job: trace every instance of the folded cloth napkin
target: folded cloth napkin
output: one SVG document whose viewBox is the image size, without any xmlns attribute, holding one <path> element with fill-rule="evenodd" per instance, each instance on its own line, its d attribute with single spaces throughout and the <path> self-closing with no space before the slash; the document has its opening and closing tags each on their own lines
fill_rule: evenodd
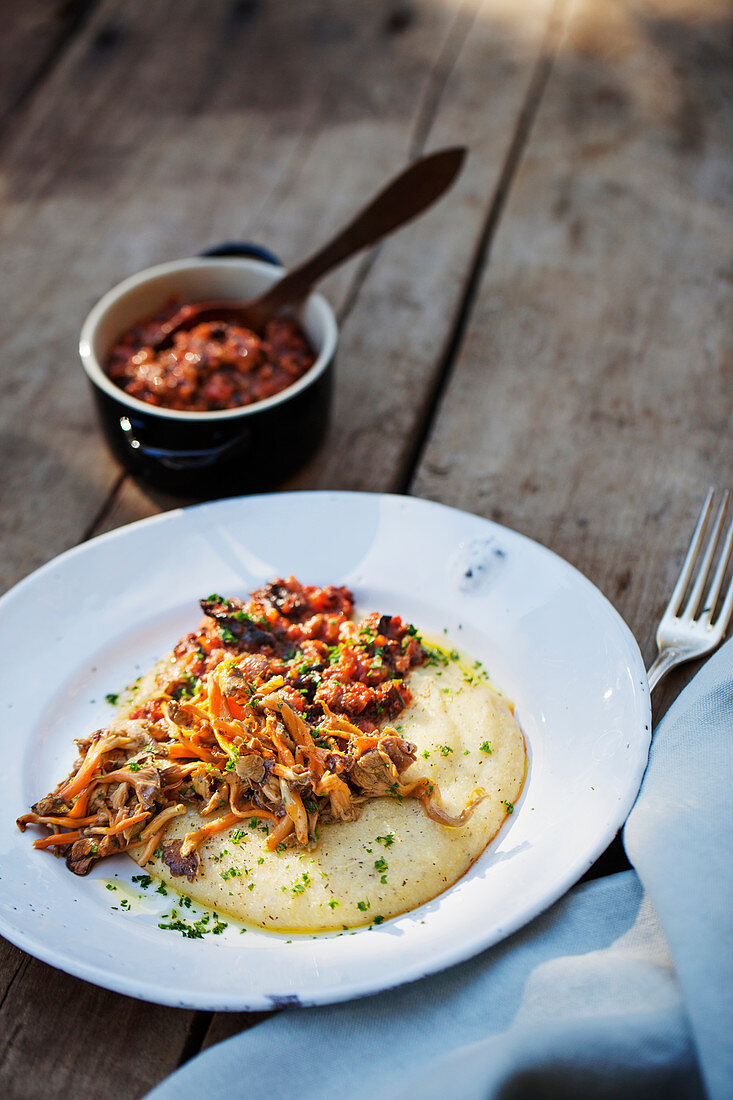
<svg viewBox="0 0 733 1100">
<path fill-rule="evenodd" d="M 733 820 L 730 791 L 733 785 L 733 640 L 709 661 L 672 708 L 656 732 L 646 776 L 623 836 L 634 870 L 580 885 L 519 933 L 459 967 L 395 990 L 338 1006 L 285 1011 L 194 1058 L 149 1094 L 148 1100 L 255 1100 L 267 1095 L 282 1100 L 375 1100 L 419 1097 L 423 1100 L 518 1100 L 555 1097 L 566 1099 L 733 1098 L 733 868 Z"/>
</svg>

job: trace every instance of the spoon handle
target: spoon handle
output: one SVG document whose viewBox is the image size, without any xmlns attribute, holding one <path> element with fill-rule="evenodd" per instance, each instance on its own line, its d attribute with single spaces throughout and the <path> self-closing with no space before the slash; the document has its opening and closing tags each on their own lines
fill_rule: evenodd
<svg viewBox="0 0 733 1100">
<path fill-rule="evenodd" d="M 375 243 L 425 210 L 450 187 L 462 166 L 467 152 L 466 147 L 453 147 L 430 154 L 412 163 L 393 180 L 334 237 L 310 257 L 287 273 L 263 295 L 248 305 L 270 315 L 286 304 L 302 299 L 320 278 L 361 250 Z"/>
</svg>

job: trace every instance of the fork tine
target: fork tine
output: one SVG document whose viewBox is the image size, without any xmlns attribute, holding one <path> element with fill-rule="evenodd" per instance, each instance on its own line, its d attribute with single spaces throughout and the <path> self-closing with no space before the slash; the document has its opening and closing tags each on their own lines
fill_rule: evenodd
<svg viewBox="0 0 733 1100">
<path fill-rule="evenodd" d="M 729 527 L 723 547 L 717 569 L 706 602 L 705 613 L 702 617 L 705 622 L 710 623 L 720 594 L 724 577 L 733 549 L 733 520 Z M 723 606 L 718 617 L 716 623 L 724 632 L 733 610 L 733 577 L 725 598 Z"/>
<path fill-rule="evenodd" d="M 686 556 L 679 577 L 664 615 L 676 616 L 677 612 L 691 575 L 692 569 L 698 553 L 703 531 L 710 511 L 714 490 L 710 487 L 702 509 Z"/>
<path fill-rule="evenodd" d="M 715 629 L 720 630 L 722 636 L 725 632 L 729 623 L 733 612 L 733 579 L 731 579 L 725 600 L 715 625 Z M 733 534 L 733 527 L 730 533 Z"/>
<path fill-rule="evenodd" d="M 726 513 L 728 501 L 728 492 L 725 491 L 710 533 L 707 546 L 693 587 L 683 613 L 682 618 L 693 618 L 700 602 L 707 579 Z"/>
</svg>

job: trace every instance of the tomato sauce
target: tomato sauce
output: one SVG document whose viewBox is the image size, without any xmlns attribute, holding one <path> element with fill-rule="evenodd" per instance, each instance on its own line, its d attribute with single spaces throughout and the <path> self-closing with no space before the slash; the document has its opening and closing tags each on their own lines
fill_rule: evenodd
<svg viewBox="0 0 733 1100">
<path fill-rule="evenodd" d="M 122 335 L 111 351 L 106 366 L 110 379 L 129 395 L 150 404 L 177 410 L 201 412 L 239 408 L 270 397 L 289 387 L 311 367 L 317 358 L 301 326 L 293 318 L 273 317 L 268 321 L 261 335 L 240 325 L 222 320 L 203 322 L 174 334 L 171 346 L 155 350 L 152 346 L 163 323 L 180 310 L 183 303 L 175 299 L 154 315 L 143 320 Z"/>
<path fill-rule="evenodd" d="M 248 602 L 215 594 L 201 602 L 206 618 L 198 629 L 181 639 L 173 652 L 197 679 L 203 677 L 228 656 L 254 655 L 250 679 L 265 682 L 276 676 L 284 678 L 280 693 L 293 709 L 314 722 L 322 721 L 324 703 L 334 713 L 345 715 L 365 733 L 373 733 L 381 720 L 395 718 L 412 699 L 405 680 L 411 668 L 425 662 L 426 654 L 414 627 L 397 617 L 374 612 L 357 621 L 351 620 L 353 597 L 348 588 L 304 586 L 292 577 L 277 579 L 252 593 Z"/>
</svg>

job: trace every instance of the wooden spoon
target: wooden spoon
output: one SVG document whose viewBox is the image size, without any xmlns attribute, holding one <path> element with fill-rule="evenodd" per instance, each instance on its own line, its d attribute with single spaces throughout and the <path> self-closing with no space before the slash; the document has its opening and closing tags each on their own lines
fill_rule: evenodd
<svg viewBox="0 0 733 1100">
<path fill-rule="evenodd" d="M 428 208 L 450 187 L 461 169 L 467 152 L 466 147 L 453 147 L 430 154 L 414 162 L 396 177 L 342 230 L 308 259 L 287 273 L 259 297 L 245 303 L 228 300 L 209 301 L 185 305 L 163 324 L 151 346 L 158 349 L 169 346 L 176 331 L 190 328 L 199 323 L 212 320 L 233 322 L 260 332 L 266 321 L 286 306 L 304 299 L 318 280 L 361 250 L 374 244 Z"/>
</svg>

